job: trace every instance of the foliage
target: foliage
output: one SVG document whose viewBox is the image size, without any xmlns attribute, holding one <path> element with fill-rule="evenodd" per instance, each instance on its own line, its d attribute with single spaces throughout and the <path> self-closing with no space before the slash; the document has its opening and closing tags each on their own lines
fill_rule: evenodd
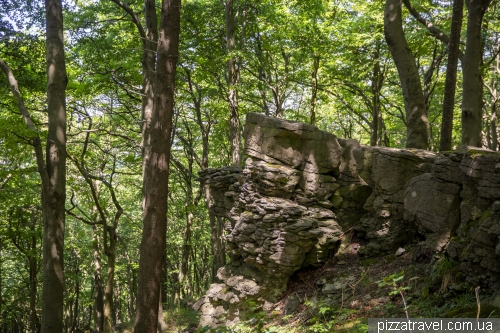
<svg viewBox="0 0 500 333">
<path fill-rule="evenodd" d="M 401 271 L 390 275 L 385 277 L 381 280 L 375 282 L 377 283 L 379 288 L 382 288 L 387 286 L 390 288 L 389 295 L 393 296 L 401 293 L 409 289 L 410 288 L 406 286 L 402 286 L 400 282 L 404 280 L 405 275 L 404 274 L 404 270 Z"/>
<path fill-rule="evenodd" d="M 240 116 L 242 121 L 248 112 L 260 112 L 308 122 L 315 104 L 316 126 L 346 138 L 354 138 L 367 145 L 372 140 L 375 100 L 380 99 L 380 133 L 377 144 L 403 148 L 406 138 L 406 118 L 398 75 L 385 42 L 383 31 L 383 2 L 370 0 L 365 2 L 315 0 L 299 1 L 235 1 L 237 45 L 235 55 L 225 53 L 225 24 L 223 3 L 213 0 L 183 1 L 180 53 L 176 95 L 175 134 L 173 140 L 169 195 L 167 249 L 165 261 L 163 302 L 170 312 L 168 319 L 182 326 L 181 319 L 190 317 L 181 310 L 174 310 L 179 303 L 196 299 L 210 286 L 213 263 L 209 216 L 204 199 L 204 190 L 196 179 L 200 169 L 229 165 L 229 117 L 227 108 L 226 63 L 229 56 L 236 56 L 240 74 L 238 87 Z M 79 329 L 93 322 L 97 281 L 96 260 L 102 260 L 101 281 L 107 281 L 108 256 L 103 242 L 107 229 L 102 220 L 111 225 L 117 211 L 116 199 L 123 211 L 116 226 L 116 252 L 113 320 L 115 324 L 130 322 L 134 316 L 142 215 L 141 192 L 142 183 L 141 92 L 143 43 L 136 27 L 126 13 L 112 1 L 64 1 L 64 17 L 67 66 L 68 153 L 73 159 L 68 161 L 66 241 L 66 302 L 67 324 Z M 21 327 L 29 327 L 29 280 L 34 278 L 36 289 L 35 313 L 40 314 L 41 273 L 30 274 L 30 259 L 40 266 L 42 219 L 37 213 L 41 194 L 30 134 L 23 122 L 5 78 L 0 75 L 0 288 L 1 296 L 0 321 Z M 0 16 L 0 56 L 15 72 L 23 99 L 43 141 L 47 133 L 45 59 L 43 1 L 3 1 Z M 404 9 L 404 29 L 411 51 L 416 57 L 422 82 L 427 83 L 427 103 L 430 126 L 430 149 L 437 150 L 447 48 L 433 36 Z M 499 54 L 500 28 L 497 2 L 493 2 L 485 17 L 482 71 L 484 86 L 484 145 L 498 150 Z M 321 300 L 308 303 L 309 318 L 304 329 L 314 332 L 336 327 L 350 319 L 351 311 Z M 419 0 L 411 3 L 435 25 L 448 34 L 451 20 L 451 8 L 435 1 Z M 267 316 L 257 311 L 254 316 L 230 330 L 277 332 L 282 328 L 267 325 Z M 379 280 L 380 287 L 389 288 L 391 296 L 406 291 L 403 271 Z M 457 264 L 442 258 L 432 269 L 431 278 L 437 280 L 454 271 Z M 460 141 L 461 75 L 459 76 L 453 136 L 455 147 Z M 143 0 L 131 0 L 126 3 L 144 24 Z M 185 277 L 180 281 L 183 251 L 187 259 Z M 422 312 L 432 314 L 432 305 L 421 302 Z M 203 145 L 204 134 L 208 139 L 207 152 Z M 186 238 L 188 220 L 192 234 Z"/>
</svg>

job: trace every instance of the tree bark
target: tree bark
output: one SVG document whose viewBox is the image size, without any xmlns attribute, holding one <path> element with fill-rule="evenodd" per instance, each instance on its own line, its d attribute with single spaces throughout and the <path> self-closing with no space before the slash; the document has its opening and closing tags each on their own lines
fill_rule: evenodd
<svg viewBox="0 0 500 333">
<path fill-rule="evenodd" d="M 76 277 L 75 296 L 75 300 L 72 313 L 72 323 L 71 332 L 75 332 L 77 328 L 78 324 L 79 310 L 79 305 L 80 287 L 80 283 L 79 278 L 80 272 L 78 268 L 77 267 L 76 273 Z"/>
<path fill-rule="evenodd" d="M 405 38 L 402 26 L 402 17 L 401 0 L 386 0 L 384 16 L 384 32 L 387 43 L 397 68 L 403 92 L 407 124 L 407 136 L 406 147 L 411 148 L 428 149 L 428 123 L 426 107 L 419 75 L 414 56 L 411 51 Z"/>
<path fill-rule="evenodd" d="M 161 294 L 163 293 L 160 293 L 159 303 L 158 308 L 158 315 L 157 332 L 160 333 L 166 330 L 168 327 L 166 323 L 164 318 L 163 307 L 162 299 Z"/>
<path fill-rule="evenodd" d="M 93 311 L 94 323 L 94 331 L 97 333 L 103 332 L 104 326 L 104 300 L 102 280 L 102 267 L 99 243 L 98 227 L 94 224 L 92 234 L 93 232 L 93 255 L 94 277 L 94 295 L 93 293 L 94 301 Z"/>
<path fill-rule="evenodd" d="M 64 281 L 63 253 L 64 245 L 65 212 L 66 158 L 66 111 L 65 90 L 68 81 L 66 71 L 63 40 L 63 21 L 61 0 L 45 0 L 46 16 L 46 39 L 48 132 L 46 150 L 46 169 L 41 171 L 47 174 L 48 182 L 42 185 L 44 189 L 42 196 L 42 203 L 44 219 L 43 254 L 42 318 L 41 333 L 56 332 L 60 333 L 63 329 L 63 303 Z"/>
<path fill-rule="evenodd" d="M 186 183 L 187 188 L 186 199 L 186 226 L 184 231 L 182 251 L 181 260 L 181 264 L 179 270 L 179 274 L 178 281 L 179 291 L 178 296 L 180 301 L 181 294 L 183 293 L 179 292 L 184 288 L 187 280 L 188 274 L 189 257 L 191 252 L 191 230 L 194 217 L 192 210 L 194 206 L 191 179 L 188 179 Z M 193 170 L 191 166 L 192 162 L 190 161 L 189 169 Z"/>
<path fill-rule="evenodd" d="M 146 161 L 148 161 L 150 152 L 147 148 L 150 146 L 150 132 L 151 120 L 154 104 L 154 87 L 156 60 L 156 51 L 158 39 L 157 22 L 155 2 L 154 0 L 145 0 L 145 14 L 146 30 L 144 34 L 145 39 L 143 43 L 142 74 L 142 90 L 143 95 L 142 100 L 142 140 L 143 162 L 143 173 L 146 166 Z"/>
<path fill-rule="evenodd" d="M 150 156 L 145 165 L 143 177 L 143 232 L 140 249 L 139 276 L 139 282 L 137 300 L 137 310 L 134 328 L 135 333 L 156 331 L 158 320 L 158 309 L 160 293 L 163 259 L 166 243 L 166 220 L 168 185 L 172 127 L 176 65 L 178 58 L 181 0 L 163 0 L 162 5 L 157 54 L 157 60 L 155 86 L 154 111 L 151 118 L 150 139 Z"/>
<path fill-rule="evenodd" d="M 114 282 L 116 254 L 116 243 L 117 239 L 116 230 L 114 227 L 104 224 L 103 228 L 104 232 L 104 239 L 105 253 L 107 257 L 108 262 L 107 277 L 104 295 L 104 305 L 103 309 L 104 313 L 104 333 L 111 333 L 112 327 L 112 318 L 114 310 L 113 304 L 114 288 Z"/>
<path fill-rule="evenodd" d="M 380 44 L 377 40 L 377 45 L 376 49 L 373 54 L 373 70 L 371 83 L 372 97 L 372 101 L 371 105 L 372 111 L 372 120 L 370 144 L 371 146 L 382 145 L 382 128 L 383 120 L 381 115 L 380 92 L 382 87 L 383 79 L 383 74 L 380 68 L 380 62 L 379 60 L 380 56 L 379 52 Z"/>
<path fill-rule="evenodd" d="M 487 8 L 492 0 L 466 0 L 468 12 L 466 48 L 462 64 L 463 85 L 462 106 L 462 137 L 461 141 L 462 145 L 482 147 L 481 133 L 482 129 L 483 85 L 482 77 L 480 71 L 480 67 L 482 60 L 482 53 L 483 47 L 481 35 L 482 21 Z"/>
<path fill-rule="evenodd" d="M 234 53 L 236 46 L 235 28 L 236 29 L 235 21 L 234 4 L 233 0 L 224 0 L 226 28 L 226 36 L 227 42 L 226 49 L 229 56 L 227 63 L 228 100 L 230 117 L 229 116 L 231 160 L 233 166 L 241 166 L 241 148 L 240 125 L 238 107 L 237 82 L 238 84 L 239 71 L 237 67 L 237 61 Z"/>
<path fill-rule="evenodd" d="M 491 128 L 491 142 L 490 149 L 496 151 L 498 148 L 498 144 L 497 123 L 497 116 L 496 103 L 493 103 L 491 110 L 490 126 Z"/>
<path fill-rule="evenodd" d="M 448 58 L 443 105 L 440 145 L 440 151 L 444 151 L 451 150 L 452 146 L 453 112 L 455 101 L 456 82 L 457 74 L 457 68 L 459 56 L 459 49 L 463 15 L 463 0 L 454 0 L 453 3 L 452 22 L 448 54 Z"/>
<path fill-rule="evenodd" d="M 36 254 L 37 252 L 37 237 L 35 233 L 35 228 L 38 223 L 37 213 L 32 211 L 31 222 L 29 226 L 31 234 L 31 246 L 28 259 L 29 259 L 30 290 L 30 331 L 34 333 L 38 332 L 40 327 L 39 319 L 37 315 L 36 308 L 36 301 L 38 292 L 37 288 L 38 284 L 37 274 L 38 276 L 38 262 Z"/>
<path fill-rule="evenodd" d="M 315 125 L 317 120 L 316 113 L 317 98 L 318 82 L 317 74 L 319 69 L 320 60 L 320 56 L 318 55 L 314 55 L 313 58 L 313 66 L 311 76 L 311 83 L 312 89 L 311 93 L 310 112 L 310 124 Z"/>
<path fill-rule="evenodd" d="M 256 40 L 256 46 L 255 53 L 257 57 L 258 61 L 258 89 L 261 96 L 262 102 L 262 109 L 265 115 L 268 116 L 270 115 L 270 112 L 264 84 L 266 80 L 266 73 L 264 67 L 264 57 L 262 48 L 262 44 L 260 31 L 257 31 Z"/>
<path fill-rule="evenodd" d="M 66 132 L 65 91 L 67 83 L 64 55 L 62 23 L 62 8 L 60 0 L 46 0 L 46 32 L 47 36 L 46 47 L 47 72 L 48 132 L 46 148 L 46 159 L 44 159 L 40 136 L 22 99 L 16 78 L 9 67 L 0 58 L 0 68 L 7 77 L 13 95 L 27 127 L 33 134 L 32 144 L 34 148 L 38 170 L 41 178 L 42 186 L 43 236 L 43 274 L 42 297 L 42 314 L 41 333 L 54 332 L 61 333 L 63 329 L 63 288 L 64 282 L 63 259 L 65 211 Z"/>
</svg>

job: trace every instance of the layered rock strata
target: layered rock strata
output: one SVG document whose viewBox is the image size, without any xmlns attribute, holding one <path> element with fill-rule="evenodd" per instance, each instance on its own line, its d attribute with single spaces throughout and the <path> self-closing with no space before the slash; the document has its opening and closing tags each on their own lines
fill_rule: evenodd
<svg viewBox="0 0 500 333">
<path fill-rule="evenodd" d="M 231 262 L 220 270 L 218 276 L 220 283 L 213 284 L 208 292 L 193 307 L 202 314 L 201 325 L 217 326 L 223 322 L 238 322 L 240 304 L 248 300 L 269 310 L 286 286 L 289 277 L 301 267 L 321 265 L 338 251 L 342 234 L 351 229 L 366 242 L 359 250 L 363 255 L 374 256 L 392 251 L 408 243 L 421 241 L 421 246 L 429 251 L 448 251 L 449 255 L 460 262 L 468 281 L 491 289 L 500 287 L 500 154 L 485 150 L 464 148 L 457 151 L 441 154 L 420 150 L 362 146 L 355 139 L 344 140 L 310 125 L 250 113 L 247 117 L 244 134 L 247 159 L 243 170 L 232 167 L 207 170 L 199 175 L 210 188 L 212 200 L 211 209 L 216 215 L 227 218 L 226 231 L 227 250 Z"/>
</svg>

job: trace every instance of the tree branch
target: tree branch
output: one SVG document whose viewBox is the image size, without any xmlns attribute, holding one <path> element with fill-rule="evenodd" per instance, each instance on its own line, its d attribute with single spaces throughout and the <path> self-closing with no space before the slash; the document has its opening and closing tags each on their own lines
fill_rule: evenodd
<svg viewBox="0 0 500 333">
<path fill-rule="evenodd" d="M 36 160 L 38 168 L 39 173 L 42 181 L 42 188 L 46 189 L 49 184 L 49 179 L 44 158 L 41 144 L 41 140 L 37 130 L 33 122 L 29 112 L 26 107 L 23 100 L 18 87 L 18 83 L 10 67 L 6 64 L 2 58 L 0 58 L 0 67 L 1 69 L 7 77 L 12 93 L 16 100 L 17 105 L 24 119 L 25 123 L 29 130 L 34 133 L 33 144 L 35 150 Z"/>
<path fill-rule="evenodd" d="M 410 0 L 403 0 L 404 5 L 409 11 L 414 18 L 420 23 L 425 26 L 432 35 L 446 45 L 449 46 L 450 38 L 443 32 L 438 28 L 431 22 L 422 17 L 420 13 L 416 10 L 410 2 Z M 459 59 L 461 60 L 464 54 L 460 49 L 459 52 Z"/>
</svg>

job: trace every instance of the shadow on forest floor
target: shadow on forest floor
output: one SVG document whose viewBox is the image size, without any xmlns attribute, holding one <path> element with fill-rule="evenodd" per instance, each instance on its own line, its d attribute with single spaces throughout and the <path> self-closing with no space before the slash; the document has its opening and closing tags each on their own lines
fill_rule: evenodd
<svg viewBox="0 0 500 333">
<path fill-rule="evenodd" d="M 410 318 L 475 318 L 477 314 L 477 306 L 473 286 L 468 286 L 462 279 L 458 264 L 443 255 L 430 257 L 420 261 L 415 260 L 417 248 L 408 248 L 401 256 L 392 255 L 376 258 L 361 258 L 356 251 L 345 251 L 337 255 L 321 268 L 300 270 L 292 276 L 286 291 L 271 311 L 264 311 L 251 303 L 242 304 L 242 322 L 233 327 L 203 328 L 196 329 L 197 314 L 190 309 L 176 309 L 165 312 L 165 319 L 169 328 L 165 332 L 171 333 L 186 332 L 250 332 L 255 333 L 290 332 L 294 333 L 325 332 L 367 332 L 367 318 L 401 318 L 406 317 L 402 294 L 407 304 L 407 310 Z M 500 317 L 500 309 L 489 306 L 481 306 L 480 317 Z"/>
</svg>

